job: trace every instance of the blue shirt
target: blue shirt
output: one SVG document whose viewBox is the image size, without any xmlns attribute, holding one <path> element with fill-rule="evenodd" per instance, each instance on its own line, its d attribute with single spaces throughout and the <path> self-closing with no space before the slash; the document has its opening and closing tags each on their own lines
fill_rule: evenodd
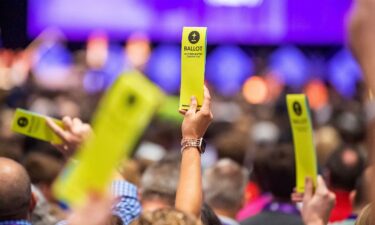
<svg viewBox="0 0 375 225">
<path fill-rule="evenodd" d="M 124 225 L 128 225 L 136 218 L 140 215 L 141 211 L 141 207 L 140 203 L 138 199 L 138 195 L 136 186 L 128 182 L 119 180 L 112 182 L 111 191 L 114 197 L 118 197 L 119 201 L 116 205 L 113 206 L 112 210 L 112 214 L 119 217 L 122 221 Z M 56 225 L 67 225 L 67 221 L 61 221 Z M 24 224 L 15 224 L 18 225 L 26 225 Z M 14 225 L 12 224 L 5 224 L 8 225 Z M 29 225 L 31 224 L 26 224 Z"/>
<path fill-rule="evenodd" d="M 9 220 L 5 221 L 0 221 L 0 225 L 31 225 L 31 223 L 25 220 Z"/>
</svg>

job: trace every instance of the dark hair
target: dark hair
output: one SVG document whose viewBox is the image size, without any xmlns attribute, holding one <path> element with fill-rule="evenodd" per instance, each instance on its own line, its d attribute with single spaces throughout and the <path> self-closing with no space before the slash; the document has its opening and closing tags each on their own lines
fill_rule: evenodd
<svg viewBox="0 0 375 225">
<path fill-rule="evenodd" d="M 55 158 L 44 153 L 40 153 L 37 152 L 28 154 L 24 161 L 24 164 L 25 168 L 29 175 L 32 183 L 35 184 L 39 184 L 41 183 L 51 185 L 55 179 L 59 174 L 61 171 L 63 167 L 63 163 Z"/>
<path fill-rule="evenodd" d="M 201 211 L 201 220 L 203 224 L 204 225 L 221 225 L 221 223 L 218 217 L 208 204 L 204 203 L 202 206 Z"/>
<path fill-rule="evenodd" d="M 295 186 L 295 169 L 294 152 L 292 146 L 284 144 L 274 147 L 275 148 L 266 147 L 256 150 L 254 162 L 254 175 L 263 192 L 264 191 L 271 192 L 274 198 L 284 201 L 290 201 L 290 196 Z"/>
<path fill-rule="evenodd" d="M 327 161 L 326 169 L 329 173 L 329 178 L 330 186 L 334 188 L 339 188 L 348 191 L 354 190 L 356 182 L 358 178 L 362 173 L 365 166 L 365 162 L 363 158 L 360 153 L 356 149 L 348 147 L 342 147 L 337 150 L 333 152 Z M 347 155 L 351 153 L 353 155 Z M 355 158 L 351 157 L 354 156 Z"/>
</svg>

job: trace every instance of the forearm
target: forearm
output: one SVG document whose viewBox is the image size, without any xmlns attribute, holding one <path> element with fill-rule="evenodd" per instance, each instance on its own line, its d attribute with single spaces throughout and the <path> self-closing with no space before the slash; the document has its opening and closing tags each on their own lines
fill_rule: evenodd
<svg viewBox="0 0 375 225">
<path fill-rule="evenodd" d="M 202 188 L 201 165 L 201 157 L 200 153 L 198 149 L 194 147 L 188 147 L 182 152 L 182 156 L 180 172 L 180 178 L 177 190 L 176 198 L 176 202 L 175 204 L 176 208 L 187 213 L 192 214 L 198 218 L 200 217 L 200 214 L 202 202 Z"/>
</svg>

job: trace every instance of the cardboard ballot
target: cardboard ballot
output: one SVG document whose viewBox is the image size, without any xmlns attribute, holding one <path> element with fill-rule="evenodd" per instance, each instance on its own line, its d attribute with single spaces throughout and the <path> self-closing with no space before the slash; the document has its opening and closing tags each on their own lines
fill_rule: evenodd
<svg viewBox="0 0 375 225">
<path fill-rule="evenodd" d="M 296 165 L 296 175 L 297 193 L 303 193 L 304 191 L 305 181 L 306 177 L 310 177 L 313 179 L 314 185 L 316 185 L 317 179 L 317 166 L 316 153 L 313 140 L 313 131 L 312 126 L 309 106 L 307 98 L 304 94 L 288 94 L 286 98 L 287 98 L 287 104 L 289 117 L 293 135 L 295 153 Z"/>
<path fill-rule="evenodd" d="M 18 108 L 15 113 L 13 119 L 12 126 L 12 130 L 15 132 L 34 138 L 45 141 L 54 143 L 55 144 L 59 144 L 63 142 L 52 130 L 47 124 L 46 120 L 46 116 Z M 53 119 L 58 126 L 63 127 L 63 124 L 61 120 Z"/>
<path fill-rule="evenodd" d="M 75 157 L 78 162 L 70 162 L 57 181 L 54 186 L 54 192 L 61 200 L 71 205 L 75 205 L 81 203 L 85 198 L 88 191 L 95 191 L 100 193 L 105 191 L 115 169 L 121 160 L 129 156 L 156 111 L 164 96 L 160 90 L 139 72 L 132 72 L 127 74 L 121 75 L 108 92 L 104 95 L 94 116 L 93 125 L 94 134 L 79 150 Z"/>
<path fill-rule="evenodd" d="M 189 110 L 191 96 L 196 96 L 198 103 L 198 110 L 201 106 L 203 101 L 204 85 L 205 64 L 206 58 L 206 35 L 207 27 L 184 27 L 183 29 L 181 47 L 181 80 L 180 95 L 180 99 L 179 110 Z"/>
</svg>

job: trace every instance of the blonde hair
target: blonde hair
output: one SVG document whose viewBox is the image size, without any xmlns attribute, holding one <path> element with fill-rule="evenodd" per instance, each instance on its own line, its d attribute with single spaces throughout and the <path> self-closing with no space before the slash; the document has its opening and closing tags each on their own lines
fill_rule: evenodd
<svg viewBox="0 0 375 225">
<path fill-rule="evenodd" d="M 372 225 L 371 220 L 372 222 L 372 206 L 373 205 L 369 204 L 363 209 L 358 217 L 356 222 L 355 225 Z"/>
</svg>

